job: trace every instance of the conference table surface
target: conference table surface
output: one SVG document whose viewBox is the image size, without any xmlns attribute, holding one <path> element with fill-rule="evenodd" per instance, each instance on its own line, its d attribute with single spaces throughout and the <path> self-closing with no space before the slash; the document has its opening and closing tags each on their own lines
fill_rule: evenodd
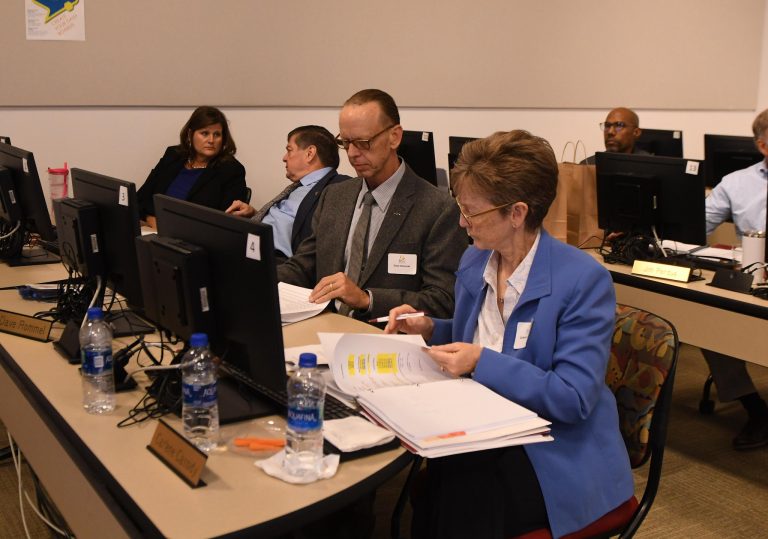
<svg viewBox="0 0 768 539">
<path fill-rule="evenodd" d="M 768 366 L 768 301 L 748 294 L 722 289 L 709 285 L 715 272 L 702 269 L 702 280 L 685 283 L 634 275 L 630 266 L 605 263 L 597 252 L 590 250 L 590 254 L 610 272 L 614 282 L 617 302 L 645 309 L 670 321 L 676 328 L 681 341 L 702 348 L 712 350 L 763 366 Z"/>
<path fill-rule="evenodd" d="M 25 284 L 31 284 L 46 283 L 66 279 L 68 275 L 67 271 L 61 263 L 59 263 L 24 266 L 15 266 L 11 267 L 4 263 L 0 263 L 0 289 L 12 287 Z"/>
<path fill-rule="evenodd" d="M 154 419 L 122 429 L 115 426 L 142 397 L 142 390 L 118 394 L 116 412 L 106 416 L 88 415 L 82 408 L 79 372 L 53 350 L 52 345 L 0 333 L 0 343 L 4 349 L 0 363 L 0 416 L 78 537 L 162 536 L 169 537 L 204 537 L 259 534 L 268 536 L 285 532 L 350 503 L 393 476 L 411 461 L 410 455 L 401 448 L 341 463 L 335 477 L 306 485 L 292 485 L 269 476 L 254 465 L 255 460 L 272 454 L 246 454 L 231 446 L 231 438 L 242 435 L 281 436 L 284 421 L 279 415 L 225 426 L 221 430 L 222 446 L 210 455 L 202 477 L 206 487 L 192 489 L 146 449 L 157 424 Z M 369 332 L 378 329 L 336 314 L 326 314 L 283 328 L 286 347 L 318 343 L 316 331 Z M 27 314 L 41 309 L 39 304 L 22 300 L 16 291 L 0 290 L 0 303 L 7 309 Z M 165 418 L 177 431 L 182 427 L 177 417 Z"/>
</svg>

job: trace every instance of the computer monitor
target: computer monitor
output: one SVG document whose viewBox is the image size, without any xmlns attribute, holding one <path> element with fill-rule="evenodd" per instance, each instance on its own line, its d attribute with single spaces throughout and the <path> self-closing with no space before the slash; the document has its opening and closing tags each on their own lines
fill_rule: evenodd
<svg viewBox="0 0 768 539">
<path fill-rule="evenodd" d="M 206 304 L 214 320 L 209 335 L 212 350 L 227 365 L 246 374 L 249 378 L 273 391 L 284 391 L 286 382 L 283 341 L 272 230 L 270 226 L 163 195 L 154 195 L 159 236 L 180 240 L 203 249 L 207 255 L 210 287 L 206 294 Z M 188 304 L 195 302 L 197 298 L 186 298 Z M 264 413 L 274 410 L 270 403 Z"/>
<path fill-rule="evenodd" d="M 764 159 L 763 155 L 757 150 L 753 136 L 737 136 L 710 134 L 704 134 L 704 171 L 706 186 L 713 187 L 717 185 L 723 177 L 737 170 L 746 168 Z"/>
<path fill-rule="evenodd" d="M 477 140 L 477 138 L 469 137 L 449 136 L 449 151 L 448 155 L 449 175 L 451 170 L 452 170 L 464 144 L 472 141 Z"/>
<path fill-rule="evenodd" d="M 679 130 L 669 130 L 642 128 L 641 135 L 634 144 L 636 148 L 647 152 L 652 155 L 674 157 L 679 158 L 683 158 L 683 132 Z"/>
<path fill-rule="evenodd" d="M 650 235 L 654 229 L 659 238 L 703 246 L 706 242 L 704 201 L 705 196 L 704 181 L 698 161 L 667 157 L 603 152 L 598 152 L 596 156 L 598 225 L 607 232 Z"/>
<path fill-rule="evenodd" d="M 0 164 L 11 172 L 14 187 L 13 196 L 19 206 L 21 217 L 21 225 L 16 233 L 23 235 L 34 233 L 38 234 L 43 241 L 52 242 L 56 240 L 56 236 L 49 214 L 39 177 L 33 153 L 7 144 L 0 144 Z M 59 257 L 51 256 L 41 249 L 22 250 L 23 241 L 19 241 L 17 252 L 2 254 L 10 265 L 22 265 L 59 262 Z"/>
<path fill-rule="evenodd" d="M 397 152 L 414 172 L 434 185 L 437 185 L 437 175 L 433 133 L 425 131 L 403 131 L 403 135 L 402 140 Z"/>
<path fill-rule="evenodd" d="M 114 291 L 125 297 L 129 304 L 134 307 L 142 307 L 142 297 L 135 246 L 135 238 L 141 234 L 138 205 L 135 184 L 131 182 L 118 179 L 78 168 L 71 169 L 73 193 L 75 199 L 91 203 L 98 208 L 101 236 L 101 252 L 104 259 L 104 276 Z"/>
</svg>

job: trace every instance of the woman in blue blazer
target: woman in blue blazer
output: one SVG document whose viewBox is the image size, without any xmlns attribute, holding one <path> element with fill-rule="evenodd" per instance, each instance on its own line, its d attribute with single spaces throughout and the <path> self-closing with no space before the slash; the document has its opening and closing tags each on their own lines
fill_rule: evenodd
<svg viewBox="0 0 768 539">
<path fill-rule="evenodd" d="M 180 131 L 180 145 L 168 147 L 164 155 L 151 172 L 137 194 L 141 218 L 155 229 L 153 195 L 164 194 L 212 208 L 226 210 L 234 200 L 246 198 L 245 168 L 235 158 L 236 146 L 230 133 L 226 117 L 218 108 L 203 105 L 196 109 Z"/>
<path fill-rule="evenodd" d="M 460 224 L 475 241 L 460 261 L 455 288 L 456 304 L 453 319 L 412 318 L 396 322 L 395 316 L 415 310 L 406 305 L 391 310 L 386 332 L 421 333 L 432 346 L 430 354 L 443 370 L 455 376 L 468 376 L 551 421 L 553 441 L 429 460 L 425 495 L 414 509 L 414 537 L 510 537 L 546 526 L 557 537 L 580 530 L 623 503 L 634 494 L 629 459 L 619 430 L 616 401 L 604 382 L 615 316 L 615 295 L 609 273 L 582 251 L 554 239 L 540 226 L 556 194 L 558 168 L 553 151 L 547 142 L 524 131 L 502 132 L 465 145 L 453 171 L 452 185 L 461 213 Z"/>
</svg>

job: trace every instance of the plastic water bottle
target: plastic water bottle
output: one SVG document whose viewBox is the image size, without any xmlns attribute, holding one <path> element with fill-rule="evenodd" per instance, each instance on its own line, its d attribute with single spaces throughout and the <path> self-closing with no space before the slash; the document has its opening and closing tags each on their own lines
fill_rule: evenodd
<svg viewBox="0 0 768 539">
<path fill-rule="evenodd" d="M 88 413 L 97 414 L 104 414 L 112 412 L 115 407 L 115 394 L 112 352 L 112 329 L 104 320 L 104 314 L 100 307 L 93 307 L 88 309 L 86 323 L 80 330 L 79 335 L 82 365 L 81 372 L 83 395 L 83 405 Z"/>
<path fill-rule="evenodd" d="M 314 353 L 301 353 L 299 360 L 299 367 L 290 378 L 287 384 L 288 402 L 286 449 L 284 468 L 293 476 L 315 475 L 320 474 L 323 456 L 323 415 L 326 386 L 322 373 L 317 369 L 317 359 Z"/>
<path fill-rule="evenodd" d="M 217 398 L 216 368 L 208 344 L 208 336 L 204 333 L 194 333 L 190 339 L 190 348 L 184 356 L 181 365 L 183 398 L 182 403 L 182 422 L 185 436 L 203 451 L 209 451 L 217 446 L 219 435 L 219 418 Z"/>
</svg>

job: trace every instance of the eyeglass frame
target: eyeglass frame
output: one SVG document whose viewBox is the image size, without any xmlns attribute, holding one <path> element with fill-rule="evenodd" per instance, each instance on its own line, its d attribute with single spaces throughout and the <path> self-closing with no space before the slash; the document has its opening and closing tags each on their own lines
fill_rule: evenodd
<svg viewBox="0 0 768 539">
<path fill-rule="evenodd" d="M 482 210 L 473 214 L 466 214 L 463 209 L 457 197 L 455 201 L 458 207 L 459 211 L 461 215 L 465 220 L 467 222 L 468 226 L 472 226 L 472 219 L 479 216 L 516 204 L 518 202 L 509 202 L 486 210 Z"/>
<path fill-rule="evenodd" d="M 602 122 L 598 124 L 600 128 L 603 132 L 608 132 L 613 127 L 617 133 L 621 132 L 624 128 L 633 128 L 637 127 L 622 121 L 617 122 Z"/>
<path fill-rule="evenodd" d="M 370 150 L 371 144 L 375 139 L 390 129 L 398 126 L 400 124 L 392 124 L 392 125 L 371 136 L 367 139 L 342 139 L 339 132 L 334 139 L 336 145 L 341 149 L 347 151 L 352 144 L 359 150 L 366 151 Z M 362 143 L 363 147 L 360 147 Z"/>
</svg>

